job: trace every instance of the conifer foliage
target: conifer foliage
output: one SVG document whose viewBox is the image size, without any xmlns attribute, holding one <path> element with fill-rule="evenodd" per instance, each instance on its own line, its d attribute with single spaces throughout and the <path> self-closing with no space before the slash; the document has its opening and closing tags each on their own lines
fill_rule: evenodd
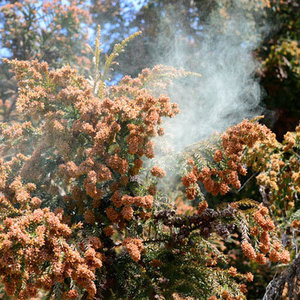
<svg viewBox="0 0 300 300">
<path fill-rule="evenodd" d="M 1 297 L 19 299 L 39 298 L 48 299 L 246 299 L 247 283 L 254 281 L 252 272 L 241 272 L 230 261 L 232 254 L 246 258 L 255 273 L 255 266 L 266 265 L 271 269 L 278 263 L 284 266 L 297 256 L 297 234 L 300 222 L 298 197 L 300 190 L 299 156 L 300 126 L 286 135 L 283 144 L 279 143 L 272 132 L 255 120 L 246 120 L 223 133 L 179 153 L 170 154 L 173 165 L 164 167 L 156 159 L 154 165 L 156 137 L 164 135 L 163 122 L 179 113 L 179 109 L 164 92 L 174 78 L 192 75 L 184 71 L 162 66 L 144 70 L 135 78 L 126 76 L 116 85 L 107 85 L 113 63 L 118 55 L 136 34 L 115 46 L 111 55 L 105 58 L 104 69 L 100 71 L 100 29 L 95 46 L 93 76 L 89 78 L 82 77 L 78 71 L 66 65 L 59 69 L 50 69 L 47 62 L 6 60 L 14 72 L 19 88 L 17 106 L 19 122 L 1 123 L 0 200 L 0 277 L 3 288 Z M 261 196 L 254 199 L 242 198 L 247 170 L 256 178 Z M 299 277 L 294 276 L 294 285 L 286 286 L 291 296 L 296 298 Z M 174 180 L 168 183 L 170 169 Z"/>
</svg>

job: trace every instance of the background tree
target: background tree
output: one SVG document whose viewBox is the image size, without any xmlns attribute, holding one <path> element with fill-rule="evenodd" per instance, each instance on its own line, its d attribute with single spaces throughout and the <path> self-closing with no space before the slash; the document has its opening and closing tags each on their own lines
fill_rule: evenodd
<svg viewBox="0 0 300 300">
<path fill-rule="evenodd" d="M 276 120 L 274 126 L 275 131 L 281 140 L 287 130 L 291 130 L 300 118 L 300 109 L 298 100 L 300 95 L 299 77 L 300 71 L 299 67 L 300 53 L 299 45 L 300 29 L 299 15 L 300 11 L 298 1 L 269 1 L 267 10 L 270 23 L 275 25 L 269 36 L 265 40 L 263 44 L 258 51 L 258 54 L 263 63 L 261 70 L 261 82 L 267 93 L 264 102 L 268 108 L 276 111 Z"/>
<path fill-rule="evenodd" d="M 88 69 L 89 60 L 86 59 L 87 25 L 90 21 L 89 14 L 83 1 L 2 1 L 3 4 L 0 11 L 1 25 L 1 52 L 2 56 L 23 60 L 37 59 L 48 62 L 52 67 L 62 66 L 65 63 L 78 65 Z M 6 65 L 1 62 L 0 68 L 1 88 L 0 92 L 1 104 L 1 113 L 3 120 L 8 121 L 11 117 L 11 113 L 15 110 L 16 92 L 17 85 L 9 73 Z"/>
</svg>

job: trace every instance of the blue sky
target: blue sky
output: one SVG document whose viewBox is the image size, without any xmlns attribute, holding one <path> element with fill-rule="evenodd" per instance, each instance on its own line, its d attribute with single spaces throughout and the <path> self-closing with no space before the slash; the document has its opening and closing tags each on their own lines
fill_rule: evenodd
<svg viewBox="0 0 300 300">
<path fill-rule="evenodd" d="M 130 0 L 132 1 L 126 0 L 121 0 L 121 7 L 126 7 L 126 5 L 131 4 L 133 5 L 135 10 L 138 11 L 144 4 L 148 2 L 148 0 Z M 10 51 L 1 45 L 0 52 L 0 58 L 9 57 L 10 55 Z M 93 39 L 94 35 L 94 30 L 91 28 L 89 28 L 89 38 L 92 39 Z M 114 25 L 108 23 L 107 25 L 106 23 L 104 28 L 102 28 L 103 31 L 108 30 Z M 107 45 L 103 45 L 103 49 L 105 52 L 109 49 L 110 45 L 108 43 Z M 138 30 L 137 28 L 132 28 L 130 34 Z M 69 1 L 65 0 L 62 1 L 62 2 L 67 5 L 68 5 Z M 90 4 L 90 0 L 85 1 L 88 5 Z M 115 38 L 115 37 L 116 36 L 112 37 L 111 41 Z M 2 26 L 2 24 L 0 24 L 0 29 Z M 43 26 L 43 24 L 40 25 Z"/>
</svg>

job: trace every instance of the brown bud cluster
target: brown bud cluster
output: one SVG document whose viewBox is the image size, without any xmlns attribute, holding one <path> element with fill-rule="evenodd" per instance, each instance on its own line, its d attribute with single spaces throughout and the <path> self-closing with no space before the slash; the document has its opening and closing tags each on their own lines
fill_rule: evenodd
<svg viewBox="0 0 300 300">
<path fill-rule="evenodd" d="M 290 256 L 288 251 L 284 250 L 280 242 L 276 240 L 272 240 L 273 233 L 275 226 L 272 220 L 269 215 L 269 211 L 268 208 L 260 204 L 257 210 L 253 215 L 253 218 L 257 225 L 253 227 L 250 231 L 251 235 L 259 239 L 258 247 L 259 251 L 256 252 L 252 246 L 252 245 L 245 241 L 242 245 L 242 249 L 245 255 L 250 259 L 255 260 L 259 264 L 265 264 L 267 261 L 267 254 L 271 262 L 277 262 L 288 263 L 290 260 Z"/>
<path fill-rule="evenodd" d="M 221 162 L 226 166 L 221 168 L 220 167 L 214 168 L 204 167 L 201 171 L 196 167 L 182 178 L 182 183 L 187 189 L 187 194 L 189 194 L 189 199 L 195 199 L 196 193 L 191 196 L 191 193 L 188 189 L 191 186 L 195 186 L 198 181 L 202 183 L 208 192 L 215 196 L 219 194 L 224 195 L 229 192 L 231 188 L 238 189 L 242 186 L 241 185 L 238 174 L 245 176 L 247 172 L 243 164 L 243 152 L 246 147 L 250 149 L 254 147 L 259 142 L 270 143 L 270 141 L 275 141 L 275 136 L 266 126 L 251 122 L 246 119 L 237 125 L 230 128 L 222 135 L 222 143 L 223 149 L 218 149 L 214 155 L 214 162 L 218 164 Z"/>
</svg>

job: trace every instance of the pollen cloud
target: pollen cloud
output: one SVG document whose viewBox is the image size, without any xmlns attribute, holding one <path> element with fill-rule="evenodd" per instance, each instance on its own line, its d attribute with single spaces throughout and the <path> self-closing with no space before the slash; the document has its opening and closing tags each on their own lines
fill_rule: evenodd
<svg viewBox="0 0 300 300">
<path fill-rule="evenodd" d="M 166 36 L 164 32 L 169 17 L 169 24 L 167 32 L 177 29 L 172 36 L 174 37 L 165 56 L 156 55 L 157 59 L 156 63 L 161 63 L 184 68 L 186 70 L 200 73 L 201 77 L 191 77 L 178 79 L 169 91 L 172 101 L 177 102 L 182 113 L 176 116 L 175 120 L 169 120 L 165 131 L 171 135 L 171 144 L 176 150 L 180 150 L 186 146 L 207 137 L 216 131 L 221 132 L 229 126 L 239 122 L 246 117 L 252 117 L 260 113 L 262 109 L 260 102 L 263 94 L 255 74 L 259 65 L 254 56 L 254 51 L 259 45 L 263 36 L 268 32 L 268 25 L 258 25 L 259 15 L 258 11 L 251 11 L 244 8 L 242 1 L 235 1 L 234 9 L 226 10 L 220 5 L 224 2 L 219 1 L 218 6 L 208 16 L 206 25 L 198 31 L 199 39 L 196 40 L 190 37 L 188 33 L 184 31 L 184 25 L 179 25 L 182 29 L 178 34 L 178 23 L 180 23 L 180 18 L 170 4 L 169 15 L 162 21 L 161 42 L 165 42 Z"/>
</svg>

